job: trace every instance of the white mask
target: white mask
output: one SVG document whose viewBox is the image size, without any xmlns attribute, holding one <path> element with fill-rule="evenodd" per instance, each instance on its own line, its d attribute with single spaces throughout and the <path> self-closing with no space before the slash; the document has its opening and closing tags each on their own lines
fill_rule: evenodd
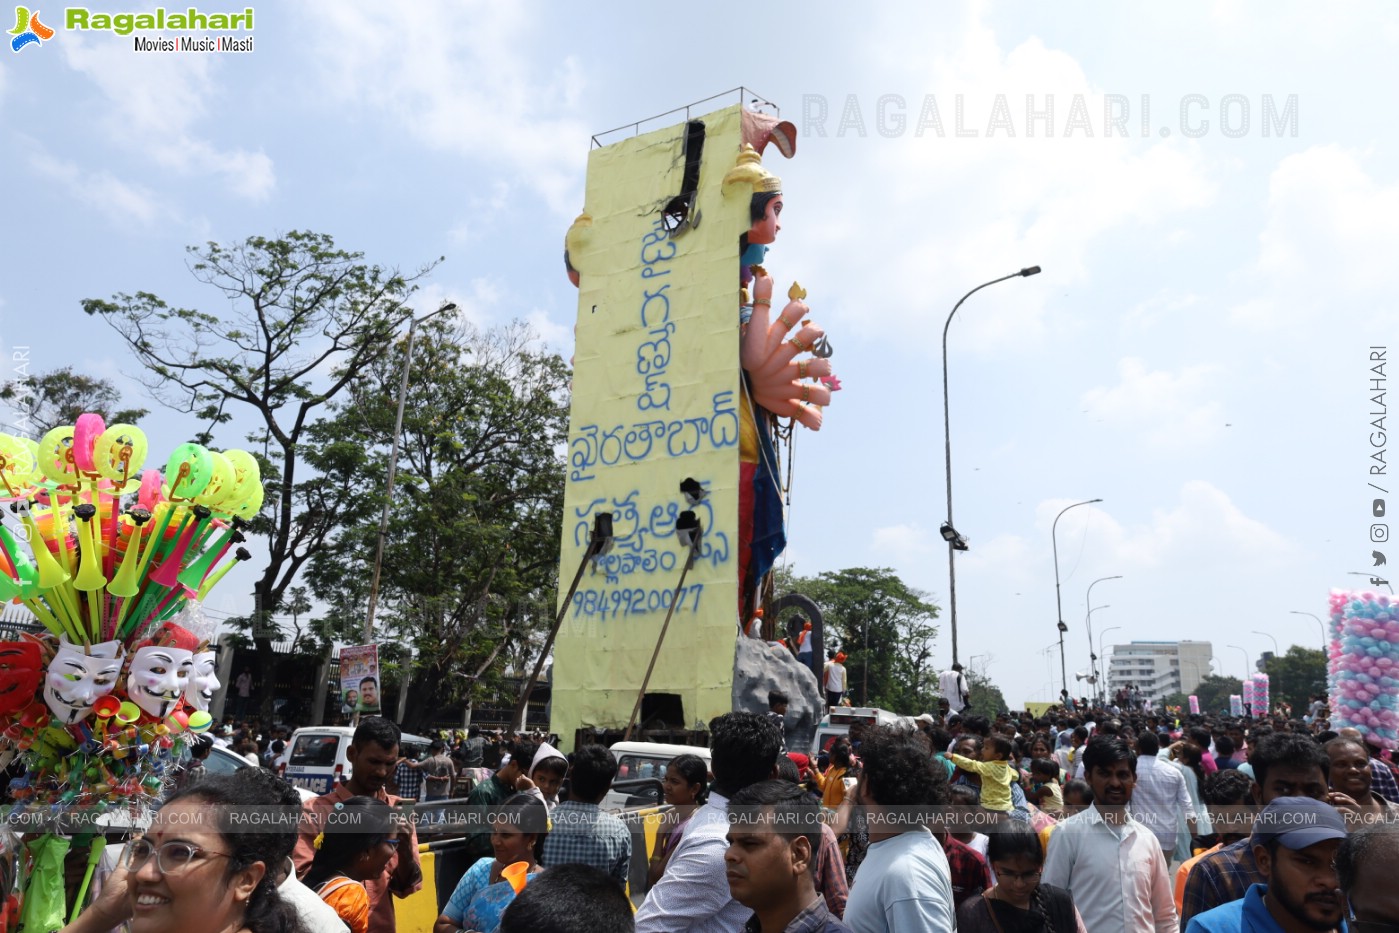
<svg viewBox="0 0 1399 933">
<path fill-rule="evenodd" d="M 111 693 L 115 687 L 122 665 L 120 641 L 112 641 L 85 648 L 71 644 L 66 638 L 61 640 L 60 645 L 46 672 L 43 694 L 45 703 L 62 724 L 71 725 L 81 722 L 91 715 L 96 700 Z"/>
<path fill-rule="evenodd" d="M 185 696 L 186 701 L 197 710 L 208 711 L 214 694 L 221 685 L 216 673 L 216 651 L 204 651 L 192 655 L 192 670 Z"/>
<path fill-rule="evenodd" d="M 189 650 L 164 646 L 148 646 L 139 649 L 130 660 L 127 682 L 127 693 L 132 702 L 149 714 L 163 719 L 173 712 L 188 688 L 193 664 L 193 653 Z"/>
</svg>

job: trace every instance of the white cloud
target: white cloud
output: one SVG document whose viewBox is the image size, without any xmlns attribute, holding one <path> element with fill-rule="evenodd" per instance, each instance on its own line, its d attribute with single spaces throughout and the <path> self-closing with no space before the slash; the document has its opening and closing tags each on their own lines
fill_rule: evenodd
<svg viewBox="0 0 1399 933">
<path fill-rule="evenodd" d="M 1090 539 L 1093 553 L 1107 555 L 1111 565 L 1123 568 L 1153 568 L 1170 566 L 1177 575 L 1206 566 L 1216 573 L 1226 568 L 1234 572 L 1256 566 L 1279 567 L 1300 553 L 1296 544 L 1263 522 L 1245 514 L 1225 492 L 1205 480 L 1191 480 L 1182 485 L 1176 505 L 1153 510 L 1150 522 L 1129 526 L 1120 524 L 1102 504 L 1082 506 L 1065 513 L 1057 526 L 1061 565 L 1067 567 L 1079 549 L 1078 541 Z M 1036 510 L 1037 524 L 1047 531 L 1070 500 L 1054 500 L 1042 503 Z"/>
<path fill-rule="evenodd" d="M 511 3 L 419 3 L 410 15 L 415 22 L 436 22 L 441 27 L 416 31 L 411 42 L 385 41 L 403 30 L 405 10 L 392 4 L 355 5 L 319 0 L 305 7 L 316 24 L 307 60 L 320 63 L 325 90 L 349 105 L 371 107 L 406 133 L 436 149 L 480 159 L 543 195 L 560 216 L 577 212 L 582 174 L 578 153 L 589 133 L 574 115 L 583 86 L 582 71 L 574 59 L 536 66 L 527 53 L 540 20 L 548 11 Z"/>
<path fill-rule="evenodd" d="M 119 147 L 139 154 L 160 167 L 187 176 L 215 176 L 227 190 L 254 201 L 268 198 L 276 184 L 272 161 L 261 149 L 220 148 L 196 131 L 196 126 L 207 116 L 209 102 L 218 100 L 224 91 L 215 78 L 220 70 L 212 55 L 139 55 L 132 52 L 129 42 L 85 41 L 78 33 L 65 33 L 62 48 L 67 63 L 94 83 L 105 99 L 100 127 Z"/>
<path fill-rule="evenodd" d="M 1364 165 L 1371 154 L 1331 145 L 1314 147 L 1282 159 L 1270 176 L 1266 221 L 1258 239 L 1258 256 L 1247 276 L 1260 293 L 1235 306 L 1231 316 L 1241 324 L 1275 327 L 1323 314 L 1332 320 L 1349 305 L 1336 300 L 1337 296 L 1378 294 L 1388 284 L 1395 244 L 1399 242 L 1399 181 L 1387 185 L 1370 176 Z M 1375 322 L 1391 320 L 1390 309 L 1356 302 L 1354 312 Z"/>
<path fill-rule="evenodd" d="M 471 194 L 467 208 L 461 220 L 448 230 L 448 238 L 454 247 L 459 248 L 483 241 L 491 232 L 493 223 L 507 207 L 513 186 L 504 180 L 498 179 L 490 187 L 489 197 Z"/>
<path fill-rule="evenodd" d="M 1123 429 L 1138 430 L 1147 444 L 1175 449 L 1206 443 L 1224 429 L 1225 419 L 1222 403 L 1203 396 L 1214 389 L 1219 367 L 1208 365 L 1188 366 L 1176 373 L 1148 369 L 1144 360 L 1129 356 L 1118 363 L 1119 383 L 1110 387 L 1098 386 L 1083 394 L 1081 403 L 1089 417 L 1096 418 Z"/>
<path fill-rule="evenodd" d="M 536 309 L 526 315 L 525 322 L 539 339 L 550 349 L 561 354 L 566 358 L 571 357 L 574 350 L 574 330 L 572 326 L 567 326 L 557 323 L 551 319 L 546 311 Z"/>
<path fill-rule="evenodd" d="M 62 160 L 45 153 L 37 152 L 31 155 L 29 163 L 40 176 L 57 185 L 73 199 L 93 210 L 105 215 L 115 224 L 126 226 L 135 223 L 142 226 L 149 226 L 165 213 L 159 206 L 163 202 L 153 191 L 121 181 L 106 171 L 87 172 L 71 161 Z"/>
<path fill-rule="evenodd" d="M 871 548 L 879 555 L 903 563 L 925 558 L 931 554 L 934 546 L 933 537 L 927 530 L 916 524 L 899 524 L 875 529 L 872 536 Z"/>
<path fill-rule="evenodd" d="M 1145 329 L 1164 324 L 1168 328 L 1179 328 L 1185 315 L 1195 309 L 1199 309 L 1203 300 L 1200 295 L 1193 292 L 1180 293 L 1165 289 L 1145 298 L 1127 310 L 1123 320 Z"/>
<path fill-rule="evenodd" d="M 1114 231 L 1162 225 L 1211 205 L 1217 192 L 1200 145 L 1186 139 L 1139 138 L 1139 100 L 1129 100 L 1128 138 L 1107 138 L 1106 93 L 1086 75 L 1076 58 L 1033 37 L 1005 52 L 992 31 L 974 23 L 963 32 L 956 48 L 911 56 L 907 87 L 935 88 L 943 131 L 914 135 L 926 98 L 906 98 L 904 131 L 889 139 L 875 132 L 876 93 L 859 98 L 869 126 L 867 138 L 829 144 L 830 153 L 848 167 L 823 165 L 823 175 L 844 178 L 844 198 L 825 208 L 826 217 L 810 239 L 830 269 L 849 263 L 850 253 L 868 254 L 874 246 L 880 267 L 917 273 L 885 277 L 879 284 L 878 315 L 853 304 L 840 325 L 870 332 L 943 320 L 953 301 L 965 289 L 1025 265 L 1041 264 L 1049 275 L 1025 283 L 1007 282 L 975 297 L 975 311 L 959 322 L 959 344 L 982 350 L 1031 345 L 1045 333 L 1046 296 L 1067 285 L 1090 280 L 1090 251 Z M 1083 106 L 1093 138 L 1078 130 L 1066 137 L 1074 107 Z M 1014 136 L 989 128 L 1002 96 Z M 879 60 L 897 59 L 897 44 L 920 32 L 903 25 L 893 51 L 880 44 Z M 1027 118 L 1027 95 L 1036 110 L 1054 109 L 1050 125 Z M 844 102 L 832 99 L 828 133 L 834 137 Z M 958 106 L 974 138 L 958 138 L 956 131 Z M 1178 243 L 1186 239 L 1176 226 L 1162 232 Z M 897 65 L 882 80 L 898 81 Z M 870 216 L 879 217 L 872 244 Z M 909 211 L 911 204 L 935 206 Z"/>
</svg>

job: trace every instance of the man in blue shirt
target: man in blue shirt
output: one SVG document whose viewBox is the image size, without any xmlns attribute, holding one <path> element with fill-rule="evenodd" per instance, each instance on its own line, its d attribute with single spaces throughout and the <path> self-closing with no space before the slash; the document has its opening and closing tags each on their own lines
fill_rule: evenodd
<svg viewBox="0 0 1399 933">
<path fill-rule="evenodd" d="M 1278 797 L 1261 810 L 1250 837 L 1254 858 L 1266 883 L 1252 885 L 1243 898 L 1198 914 L 1190 922 L 1185 933 L 1285 933 L 1296 930 L 1345 931 L 1343 903 L 1334 858 L 1347 833 L 1344 819 L 1336 809 L 1325 802 L 1305 797 Z"/>
</svg>

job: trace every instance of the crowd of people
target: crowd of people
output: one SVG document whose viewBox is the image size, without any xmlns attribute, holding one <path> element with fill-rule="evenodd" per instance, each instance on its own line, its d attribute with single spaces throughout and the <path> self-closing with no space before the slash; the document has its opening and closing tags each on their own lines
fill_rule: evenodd
<svg viewBox="0 0 1399 933">
<path fill-rule="evenodd" d="M 396 901 L 422 889 L 418 836 L 421 815 L 395 789 L 405 767 L 424 782 L 420 800 L 441 799 L 469 771 L 465 842 L 469 866 L 446 899 L 433 933 L 588 931 L 799 933 L 912 931 L 1152 933 L 1392 929 L 1399 921 L 1399 903 L 1382 880 L 1399 858 L 1399 780 L 1384 754 L 1357 732 L 1329 730 L 1325 719 L 1185 717 L 1091 707 L 1077 714 L 1059 707 L 1045 716 L 924 713 L 910 727 L 854 725 L 816 758 L 786 748 L 781 717 L 734 711 L 710 722 L 709 759 L 685 754 L 670 760 L 661 780 L 666 803 L 645 868 L 646 894 L 630 890 L 636 835 L 601 805 L 618 774 L 617 758 L 603 746 L 585 745 L 566 756 L 542 737 L 471 735 L 437 740 L 419 761 L 403 756 L 398 726 L 377 716 L 362 719 L 349 746 L 350 778 L 307 804 L 270 769 L 254 768 L 187 781 L 166 800 L 149 832 L 127 844 L 125 860 L 67 933 L 98 933 L 129 921 L 135 933 L 393 933 Z M 280 832 L 250 831 L 231 815 L 256 807 L 289 809 L 296 817 Z"/>
</svg>

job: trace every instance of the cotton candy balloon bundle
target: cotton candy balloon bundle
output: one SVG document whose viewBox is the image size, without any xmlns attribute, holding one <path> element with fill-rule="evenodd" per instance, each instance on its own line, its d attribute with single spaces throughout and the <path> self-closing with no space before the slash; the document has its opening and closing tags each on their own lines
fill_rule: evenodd
<svg viewBox="0 0 1399 933">
<path fill-rule="evenodd" d="M 1235 718 L 1241 718 L 1244 712 L 1243 705 L 1243 699 L 1241 695 L 1229 695 L 1229 699 L 1230 715 Z"/>
<path fill-rule="evenodd" d="M 1252 674 L 1252 706 L 1255 718 L 1261 718 L 1268 715 L 1270 708 L 1270 684 L 1269 675 L 1262 672 Z"/>
<path fill-rule="evenodd" d="M 211 626 L 201 615 L 200 601 L 237 561 L 249 559 L 239 527 L 260 509 L 264 495 L 256 460 L 244 451 L 214 452 L 194 443 L 177 446 L 160 469 L 144 469 L 148 444 L 140 429 L 124 423 L 107 427 L 99 415 L 85 413 L 74 425 L 55 428 L 39 442 L 0 434 L 0 598 L 28 606 L 49 634 L 0 643 L 0 726 L 6 745 L 20 751 L 28 773 L 10 782 L 10 793 L 20 805 L 58 810 L 71 806 L 109 807 L 158 796 L 180 760 L 188 734 L 210 728 L 209 702 L 217 686 Z"/>
<path fill-rule="evenodd" d="M 1254 686 L 1252 681 L 1247 678 L 1243 680 L 1241 688 L 1241 703 L 1245 714 L 1252 714 L 1256 715 L 1256 708 L 1254 705 Z"/>
<path fill-rule="evenodd" d="M 1346 608 L 1350 600 L 1350 592 L 1333 588 L 1329 597 L 1329 614 L 1327 628 L 1327 697 L 1335 697 L 1340 666 L 1341 650 L 1341 638 L 1345 623 Z"/>
<path fill-rule="evenodd" d="M 1332 728 L 1355 727 L 1375 745 L 1394 750 L 1399 739 L 1399 609 L 1390 595 L 1366 591 L 1347 594 L 1343 611 L 1335 690 L 1331 698 Z"/>
<path fill-rule="evenodd" d="M 1200 705 L 1197 695 L 1188 695 L 1188 704 L 1190 715 L 1200 715 Z"/>
</svg>

